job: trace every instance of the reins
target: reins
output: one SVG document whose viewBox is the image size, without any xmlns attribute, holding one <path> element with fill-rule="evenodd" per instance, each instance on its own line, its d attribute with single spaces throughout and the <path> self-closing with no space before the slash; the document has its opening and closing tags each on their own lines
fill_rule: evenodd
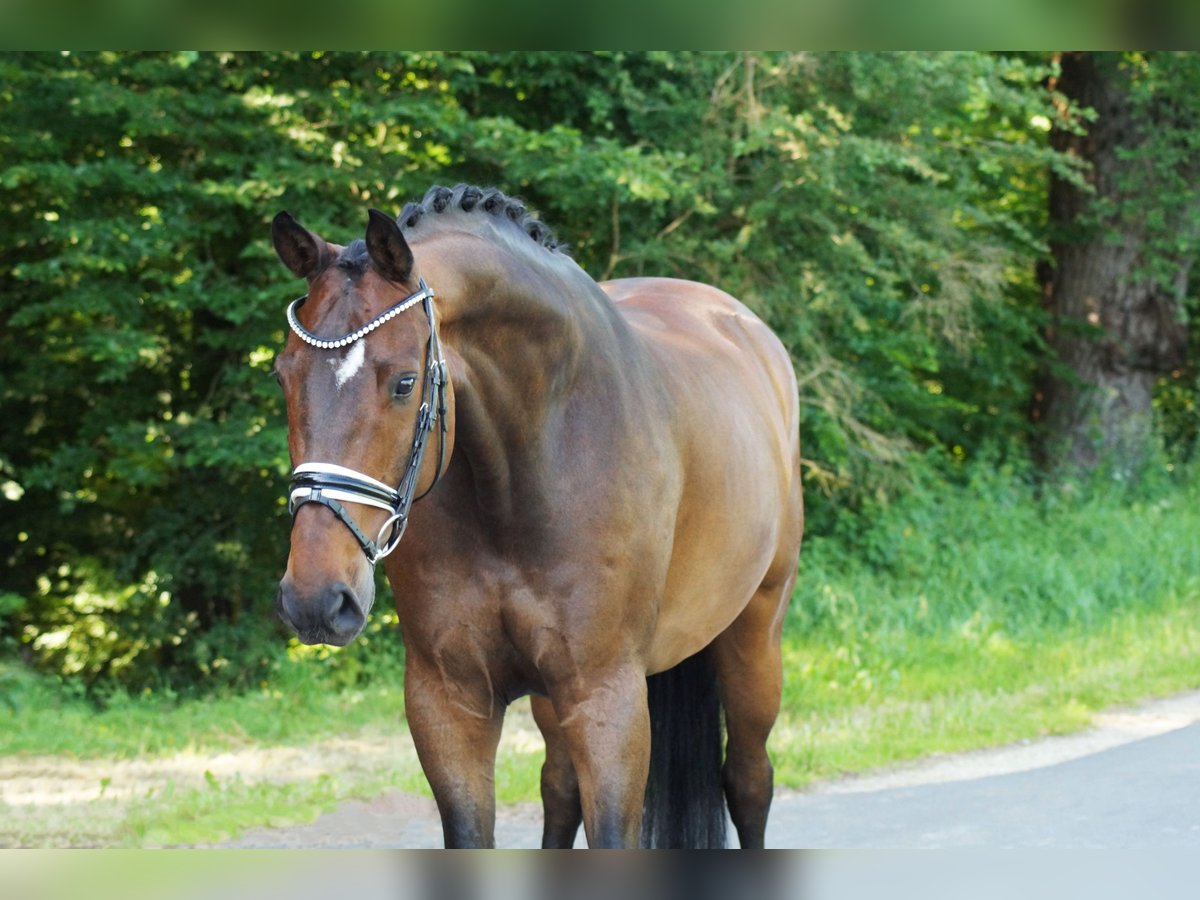
<svg viewBox="0 0 1200 900">
<path fill-rule="evenodd" d="M 428 494 L 440 479 L 445 459 L 447 424 L 447 398 L 448 375 L 439 339 L 433 301 L 436 293 L 420 278 L 418 290 L 353 332 L 333 340 L 322 339 L 308 331 L 299 323 L 295 313 L 308 297 L 298 298 L 287 307 L 287 321 L 292 331 L 306 343 L 318 349 L 336 349 L 353 344 L 396 316 L 419 303 L 423 305 L 430 327 L 421 402 L 407 466 L 398 486 L 394 488 L 363 473 L 333 463 L 313 462 L 299 464 L 292 472 L 288 510 L 294 518 L 300 507 L 308 503 L 317 503 L 327 507 L 350 530 L 373 566 L 396 548 L 406 529 L 412 504 Z M 390 513 L 373 541 L 364 533 L 343 505 L 343 501 L 382 509 Z M 435 423 L 440 423 L 438 461 L 433 482 L 420 496 L 414 496 L 427 445 Z"/>
</svg>

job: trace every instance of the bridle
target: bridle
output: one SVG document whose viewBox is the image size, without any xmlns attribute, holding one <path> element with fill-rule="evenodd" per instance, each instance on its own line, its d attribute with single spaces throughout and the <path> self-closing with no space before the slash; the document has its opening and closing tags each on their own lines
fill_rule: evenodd
<svg viewBox="0 0 1200 900">
<path fill-rule="evenodd" d="M 294 518 L 300 507 L 308 503 L 317 503 L 327 507 L 353 534 L 372 566 L 395 550 L 406 528 L 412 503 L 429 493 L 441 477 L 446 448 L 448 375 L 439 340 L 433 303 L 435 292 L 420 278 L 418 289 L 358 329 L 334 340 L 324 340 L 307 331 L 298 321 L 296 312 L 308 297 L 298 298 L 288 306 L 286 316 L 291 330 L 304 342 L 319 350 L 339 349 L 353 344 L 398 315 L 419 303 L 423 305 L 430 327 L 421 402 L 407 467 L 398 487 L 394 488 L 365 474 L 336 464 L 317 462 L 303 463 L 293 469 L 289 497 L 289 511 Z M 343 501 L 383 509 L 390 513 L 373 541 L 359 527 L 344 507 Z M 433 482 L 420 496 L 414 496 L 429 436 L 436 422 L 440 424 L 438 462 Z"/>
</svg>

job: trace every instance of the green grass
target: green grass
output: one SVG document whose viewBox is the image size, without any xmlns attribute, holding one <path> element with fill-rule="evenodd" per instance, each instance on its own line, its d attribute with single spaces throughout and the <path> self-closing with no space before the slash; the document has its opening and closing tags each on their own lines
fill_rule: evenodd
<svg viewBox="0 0 1200 900">
<path fill-rule="evenodd" d="M 918 492 L 879 513 L 856 537 L 857 552 L 847 555 L 844 540 L 818 539 L 805 547 L 799 584 L 785 630 L 785 697 L 774 748 L 780 782 L 795 786 L 840 773 L 860 771 L 929 754 L 976 748 L 1078 729 L 1103 707 L 1200 686 L 1200 495 L 1194 479 L 1137 496 L 1116 485 L 1038 495 L 1015 475 L 1000 473 L 978 477 L 965 487 Z"/>
<path fill-rule="evenodd" d="M 801 638 L 787 642 L 787 668 L 802 675 L 786 682 L 784 708 L 772 745 L 779 783 L 798 788 L 814 780 L 886 766 L 938 752 L 955 752 L 1073 731 L 1088 725 L 1095 713 L 1108 707 L 1200 687 L 1200 602 L 1146 613 L 1119 613 L 1102 628 L 1012 640 L 996 634 L 984 640 L 941 637 L 898 638 L 878 649 L 873 668 L 829 645 Z"/>
<path fill-rule="evenodd" d="M 1116 488 L 1038 497 L 1017 478 L 1000 474 L 977 479 L 965 487 L 916 490 L 906 500 L 876 512 L 867 528 L 849 519 L 840 538 L 810 540 L 785 630 L 785 694 L 772 749 L 779 784 L 798 787 L 817 779 L 893 764 L 932 753 L 972 749 L 1079 729 L 1103 708 L 1200 686 L 1200 493 L 1194 480 L 1137 497 Z M 103 711 L 12 666 L 0 672 L 9 706 L 0 704 L 0 756 L 49 756 L 104 761 L 170 757 L 184 749 L 209 754 L 260 746 L 304 746 L 338 737 L 396 740 L 403 731 L 403 700 L 398 672 L 369 679 L 365 688 L 335 687 L 337 671 L 312 657 L 294 660 L 258 691 L 188 700 L 118 696 Z M 426 792 L 414 754 L 408 749 L 388 757 L 283 783 L 212 777 L 200 783 L 160 785 L 116 813 L 98 784 L 96 797 L 78 808 L 21 815 L 0 807 L 0 844 L 140 846 L 220 841 L 251 825 L 306 821 L 345 798 L 370 796 L 388 788 Z M 541 756 L 526 746 L 502 752 L 496 786 L 501 804 L 535 800 Z"/>
<path fill-rule="evenodd" d="M 154 847 L 216 843 L 231 839 L 248 827 L 261 826 L 281 828 L 308 823 L 343 800 L 366 795 L 384 787 L 378 784 L 356 785 L 354 790 L 338 789 L 336 780 L 330 775 L 321 775 L 312 780 L 292 784 L 253 783 L 211 784 L 205 787 L 164 795 L 153 803 L 134 809 L 121 823 L 114 836 L 119 842 L 139 847 Z"/>
<path fill-rule="evenodd" d="M 55 687 L 55 683 L 9 667 L 8 707 L 0 706 L 0 754 L 65 755 L 83 758 L 107 757 L 117 759 L 164 755 L 193 748 L 216 752 L 259 744 L 298 745 L 375 726 L 396 728 L 404 717 L 402 674 L 397 670 L 392 679 L 379 678 L 363 688 L 340 688 L 329 683 L 318 659 L 305 659 L 281 666 L 278 676 L 255 691 L 178 700 L 157 695 L 113 696 L 101 707 Z"/>
</svg>

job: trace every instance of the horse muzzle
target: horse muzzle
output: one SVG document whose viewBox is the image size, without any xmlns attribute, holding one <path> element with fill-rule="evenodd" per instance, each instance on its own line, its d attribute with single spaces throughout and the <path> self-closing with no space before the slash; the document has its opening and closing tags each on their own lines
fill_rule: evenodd
<svg viewBox="0 0 1200 900">
<path fill-rule="evenodd" d="M 280 585 L 277 601 L 277 613 L 303 644 L 327 644 L 344 647 L 359 635 L 366 623 L 372 597 L 365 603 L 352 588 L 343 582 L 334 582 L 309 595 L 302 595 L 289 580 L 285 579 Z"/>
</svg>

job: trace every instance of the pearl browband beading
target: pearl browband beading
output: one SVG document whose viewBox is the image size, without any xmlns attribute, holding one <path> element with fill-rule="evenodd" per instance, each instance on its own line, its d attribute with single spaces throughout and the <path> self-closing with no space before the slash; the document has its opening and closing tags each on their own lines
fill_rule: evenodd
<svg viewBox="0 0 1200 900">
<path fill-rule="evenodd" d="M 328 350 L 347 346 L 361 339 L 393 318 L 426 299 L 432 299 L 435 295 L 422 278 L 419 282 L 418 290 L 356 330 L 339 338 L 332 340 L 321 339 L 304 328 L 298 320 L 296 312 L 307 299 L 307 295 L 296 299 L 287 307 L 286 315 L 289 326 L 303 341 L 316 348 Z"/>
</svg>

